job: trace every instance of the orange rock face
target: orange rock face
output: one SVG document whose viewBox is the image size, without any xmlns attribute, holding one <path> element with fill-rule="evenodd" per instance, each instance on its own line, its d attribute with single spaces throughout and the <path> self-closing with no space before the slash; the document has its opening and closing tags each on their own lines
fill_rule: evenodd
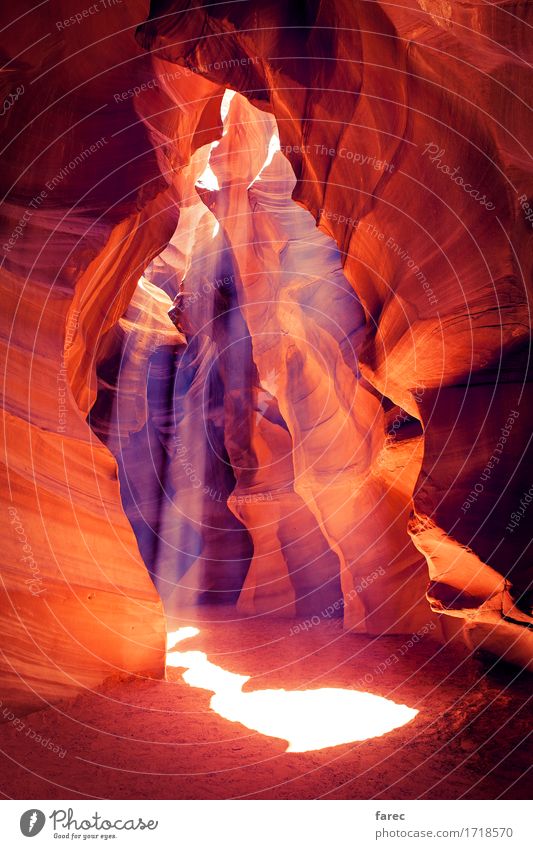
<svg viewBox="0 0 533 849">
<path fill-rule="evenodd" d="M 429 570 L 428 602 L 451 634 L 455 619 L 468 643 L 531 664 L 529 532 L 522 519 L 529 499 L 527 368 L 530 324 L 527 303 L 531 264 L 530 176 L 525 89 L 525 19 L 494 6 L 480 10 L 423 3 L 400 7 L 369 4 L 328 3 L 308 8 L 306 21 L 294 20 L 291 11 L 280 6 L 211 9 L 198 3 L 191 9 L 172 3 L 179 16 L 159 18 L 157 4 L 139 34 L 140 43 L 164 58 L 200 71 L 215 83 L 224 82 L 276 117 L 282 148 L 297 178 L 292 198 L 311 212 L 321 229 L 333 237 L 340 248 L 343 270 L 365 312 L 355 349 L 364 381 L 358 380 L 354 369 L 343 388 L 356 409 L 348 424 L 326 429 L 307 411 L 323 457 L 337 456 L 336 464 L 324 466 L 322 482 L 310 482 L 312 462 L 296 449 L 292 459 L 303 463 L 297 479 L 330 547 L 339 555 L 345 602 L 351 581 L 380 561 L 389 575 L 379 586 L 379 598 L 357 593 L 355 618 L 385 631 L 383 596 L 399 614 L 418 608 L 415 559 L 406 538 L 404 518 L 409 512 L 408 532 Z M 227 223 L 240 238 L 246 280 L 260 274 L 265 247 L 257 249 L 254 228 L 241 214 Z M 244 279 L 241 306 L 253 338 L 270 318 Z M 310 346 L 299 356 L 297 341 L 286 341 L 309 408 L 307 373 L 318 402 L 318 374 L 313 385 Z M 249 175 L 226 166 L 226 178 L 246 194 L 258 222 L 262 204 L 244 184 Z M 346 457 L 357 444 L 361 463 L 351 476 L 352 494 L 341 493 Z M 212 209 L 245 206 L 234 187 Z M 299 428 L 281 399 L 281 409 L 294 442 Z M 401 557 L 401 595 L 394 600 L 394 566 Z M 283 239 L 277 230 L 270 235 L 271 250 L 283 253 Z M 324 369 L 333 385 L 339 372 L 330 360 Z M 385 420 L 371 410 L 377 394 Z M 339 392 L 330 421 L 343 410 Z M 330 318 L 332 286 L 324 298 Z M 358 327 L 357 308 L 351 308 L 350 321 Z M 413 420 L 421 421 L 423 436 L 418 436 Z M 353 625 L 348 603 L 344 617 Z M 351 546 L 359 550 L 355 566 Z M 290 378 L 289 362 L 281 371 Z"/>
<path fill-rule="evenodd" d="M 184 604 L 228 600 L 244 615 L 343 616 L 347 628 L 364 633 L 414 632 L 426 624 L 523 665 L 531 665 L 529 414 L 528 352 L 532 217 L 527 97 L 532 85 L 526 69 L 526 9 L 423 2 L 399 5 L 335 1 L 291 11 L 291 4 L 169 4 L 126 3 L 66 26 L 73 4 L 59 3 L 57 23 L 41 8 L 9 24 L 8 71 L 3 81 L 5 122 L 1 267 L 5 507 L 1 671 L 7 703 L 22 709 L 53 701 L 114 674 L 163 674 L 165 621 L 161 599 L 173 614 Z"/>
</svg>

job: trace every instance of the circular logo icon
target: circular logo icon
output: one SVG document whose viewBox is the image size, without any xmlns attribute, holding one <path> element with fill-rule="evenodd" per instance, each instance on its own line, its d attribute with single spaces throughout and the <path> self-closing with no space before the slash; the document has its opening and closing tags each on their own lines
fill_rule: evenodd
<svg viewBox="0 0 533 849">
<path fill-rule="evenodd" d="M 20 829 L 23 835 L 28 837 L 32 837 L 36 835 L 41 831 L 45 824 L 46 820 L 45 814 L 41 811 L 37 809 L 30 809 L 23 813 L 20 819 Z"/>
</svg>

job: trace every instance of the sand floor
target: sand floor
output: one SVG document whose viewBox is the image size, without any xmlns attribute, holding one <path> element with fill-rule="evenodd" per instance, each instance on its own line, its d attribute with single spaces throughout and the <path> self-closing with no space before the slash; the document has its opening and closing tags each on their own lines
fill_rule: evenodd
<svg viewBox="0 0 533 849">
<path fill-rule="evenodd" d="M 209 661 L 233 672 L 251 676 L 243 690 L 336 688 L 363 689 L 420 711 L 414 719 L 402 727 L 372 739 L 301 753 L 286 752 L 286 741 L 261 734 L 222 718 L 209 708 L 212 692 L 185 684 L 180 669 L 169 669 L 166 681 L 139 678 L 106 684 L 96 692 L 84 692 L 76 700 L 23 717 L 24 729 L 8 722 L 0 726 L 1 792 L 8 798 L 32 799 L 77 798 L 118 799 L 299 798 L 409 799 L 424 798 L 529 798 L 531 778 L 531 676 L 501 663 L 491 669 L 487 658 L 464 658 L 426 637 L 403 654 L 398 655 L 407 637 L 370 638 L 344 633 L 339 621 L 324 621 L 309 630 L 291 635 L 294 622 L 238 618 L 229 608 L 200 608 L 193 623 L 187 615 L 172 627 L 195 624 L 201 632 L 183 644 L 183 649 L 206 651 Z M 302 722 L 335 723 L 335 715 L 302 717 Z M 35 735 L 57 749 L 44 748 Z M 368 685 L 355 687 L 366 674 Z M 393 654 L 399 661 L 385 665 Z"/>
</svg>

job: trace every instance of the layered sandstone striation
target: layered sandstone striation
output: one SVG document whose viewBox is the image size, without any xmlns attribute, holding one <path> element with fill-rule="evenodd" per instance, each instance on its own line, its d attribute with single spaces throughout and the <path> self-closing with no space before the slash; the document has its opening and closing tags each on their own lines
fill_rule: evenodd
<svg viewBox="0 0 533 849">
<path fill-rule="evenodd" d="M 2 701 L 17 711 L 38 707 L 99 683 L 105 676 L 164 673 L 165 625 L 161 603 L 141 560 L 134 536 L 122 508 L 115 461 L 84 420 L 96 396 L 95 351 L 100 338 L 122 315 L 137 281 L 136 266 L 143 267 L 161 248 L 176 224 L 169 219 L 169 198 L 152 147 L 137 120 L 133 99 L 115 104 L 111 93 L 130 87 L 129 62 L 138 63 L 138 74 L 147 74 L 147 61 L 133 41 L 131 27 L 139 18 L 143 4 L 125 14 L 115 9 L 66 35 L 38 11 L 12 23 L 4 34 L 9 63 L 1 83 L 5 92 L 22 87 L 25 91 L 4 117 L 4 142 L 1 294 L 2 299 L 3 423 L 2 490 L 4 505 L 1 623 L 2 637 Z M 59 19 L 72 14 L 72 4 L 55 4 Z"/>
</svg>

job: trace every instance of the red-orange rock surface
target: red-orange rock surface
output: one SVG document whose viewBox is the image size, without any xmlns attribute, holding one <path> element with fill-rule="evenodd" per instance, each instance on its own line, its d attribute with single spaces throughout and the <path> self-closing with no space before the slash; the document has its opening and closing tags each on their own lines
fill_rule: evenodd
<svg viewBox="0 0 533 849">
<path fill-rule="evenodd" d="M 365 380 L 399 408 L 399 423 L 419 417 L 424 430 L 422 467 L 416 483 L 418 455 L 402 450 L 398 428 L 370 464 L 373 478 L 396 463 L 384 457 L 401 454 L 400 477 L 415 503 L 409 533 L 427 561 L 431 583 L 428 596 L 434 610 L 460 617 L 467 641 L 530 664 L 532 640 L 528 622 L 530 577 L 527 522 L 506 530 L 529 485 L 526 451 L 529 436 L 527 366 L 530 327 L 526 285 L 530 277 L 531 224 L 524 204 L 531 186 L 528 143 L 526 22 L 506 8 L 416 3 L 401 6 L 336 2 L 307 7 L 305 22 L 282 3 L 259 9 L 253 4 L 221 6 L 165 4 L 165 16 L 154 3 L 150 22 L 140 29 L 140 43 L 167 59 L 200 70 L 215 82 L 224 82 L 276 116 L 282 146 L 299 180 L 292 196 L 313 213 L 322 230 L 333 235 L 342 251 L 344 272 L 365 308 L 366 327 L 359 360 Z M 369 550 L 375 546 L 376 495 L 364 512 Z M 357 531 L 346 521 L 334 534 L 335 541 Z M 389 541 L 384 558 L 394 560 L 398 543 Z M 391 510 L 399 518 L 398 503 Z"/>
<path fill-rule="evenodd" d="M 427 3 L 385 4 L 334 1 L 294 8 L 289 4 L 153 3 L 149 14 L 145 3 L 118 4 L 67 26 L 56 26 L 84 6 L 63 2 L 6 19 L 4 92 L 5 104 L 1 289 L 3 354 L 5 519 L 1 625 L 6 702 L 24 708 L 61 697 L 114 673 L 163 673 L 164 611 L 145 564 L 168 606 L 227 597 L 244 613 L 316 614 L 334 604 L 348 627 L 367 632 L 410 631 L 438 617 L 446 636 L 461 632 L 467 644 L 531 664 L 529 518 L 521 503 L 529 488 L 528 291 L 531 272 L 531 170 L 526 6 Z M 179 332 L 165 317 L 170 302 L 153 290 L 155 284 L 177 301 Z M 282 146 L 257 181 L 276 126 Z M 197 183 L 210 155 L 219 189 Z M 236 90 L 222 135 L 221 104 L 225 86 Z"/>
</svg>

